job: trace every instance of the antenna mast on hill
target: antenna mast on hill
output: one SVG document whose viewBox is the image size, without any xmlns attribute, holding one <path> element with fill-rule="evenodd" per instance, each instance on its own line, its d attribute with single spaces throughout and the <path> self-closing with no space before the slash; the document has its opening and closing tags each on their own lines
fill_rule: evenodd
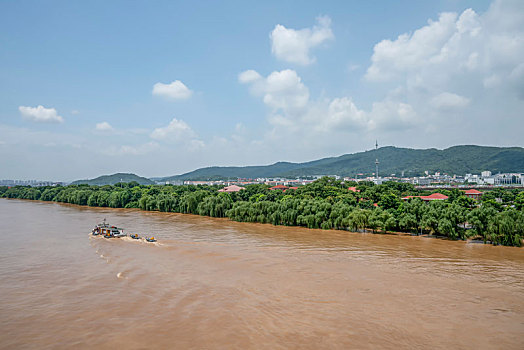
<svg viewBox="0 0 524 350">
<path fill-rule="evenodd" d="M 378 168 L 379 162 L 377 157 L 375 162 L 376 168 L 376 175 L 377 185 L 378 183 L 378 177 L 379 179 L 378 172 Z M 378 140 L 376 140 L 375 148 L 377 152 L 378 150 Z"/>
</svg>

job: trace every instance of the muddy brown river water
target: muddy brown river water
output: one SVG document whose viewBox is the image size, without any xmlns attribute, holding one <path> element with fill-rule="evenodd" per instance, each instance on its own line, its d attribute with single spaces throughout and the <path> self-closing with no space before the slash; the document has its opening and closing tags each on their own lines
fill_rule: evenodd
<svg viewBox="0 0 524 350">
<path fill-rule="evenodd" d="M 416 237 L 364 234 L 249 224 L 189 215 L 121 209 L 91 208 L 51 203 L 0 199 L 0 349 L 388 349 L 524 349 L 524 249 Z M 89 236 L 90 229 L 104 218 L 131 233 L 153 234 L 159 239 L 156 244 L 124 239 L 107 239 Z"/>
</svg>

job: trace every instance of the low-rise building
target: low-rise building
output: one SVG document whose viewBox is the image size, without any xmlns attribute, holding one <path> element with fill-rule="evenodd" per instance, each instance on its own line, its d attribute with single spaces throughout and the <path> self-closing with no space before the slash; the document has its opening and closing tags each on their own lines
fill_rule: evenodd
<svg viewBox="0 0 524 350">
<path fill-rule="evenodd" d="M 464 191 L 464 195 L 467 197 L 477 200 L 480 200 L 482 195 L 482 192 L 479 191 L 474 189 L 471 189 Z"/>
<path fill-rule="evenodd" d="M 433 194 L 426 196 L 411 196 L 403 197 L 402 200 L 407 200 L 413 198 L 419 198 L 427 202 L 435 200 L 447 200 L 449 197 L 440 193 L 433 193 Z"/>
<path fill-rule="evenodd" d="M 498 174 L 494 176 L 495 185 L 505 185 L 518 184 L 522 185 L 524 183 L 523 178 L 523 174 L 519 173 L 501 173 L 503 174 Z"/>
<path fill-rule="evenodd" d="M 415 185 L 421 185 L 423 186 L 432 184 L 431 183 L 431 178 L 427 177 L 416 177 L 412 179 L 412 183 Z"/>
</svg>

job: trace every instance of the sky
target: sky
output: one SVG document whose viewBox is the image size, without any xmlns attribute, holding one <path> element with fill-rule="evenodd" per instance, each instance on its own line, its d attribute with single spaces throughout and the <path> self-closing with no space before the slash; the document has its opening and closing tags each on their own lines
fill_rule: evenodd
<svg viewBox="0 0 524 350">
<path fill-rule="evenodd" d="M 0 1 L 0 6 L 0 179 L 31 179 L 69 181 L 119 172 L 129 172 L 148 177 L 171 176 L 207 166 L 262 165 L 282 161 L 301 162 L 373 149 L 376 139 L 380 146 L 441 149 L 460 144 L 524 147 L 524 0 L 360 1 L 84 1 Z"/>
</svg>

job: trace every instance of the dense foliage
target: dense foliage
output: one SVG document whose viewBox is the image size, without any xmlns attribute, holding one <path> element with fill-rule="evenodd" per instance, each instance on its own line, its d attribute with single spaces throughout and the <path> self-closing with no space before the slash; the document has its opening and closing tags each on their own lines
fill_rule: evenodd
<svg viewBox="0 0 524 350">
<path fill-rule="evenodd" d="M 375 159 L 380 159 L 380 173 L 386 175 L 394 174 L 399 175 L 404 172 L 406 176 L 416 176 L 423 175 L 424 171 L 454 174 L 478 173 L 488 169 L 495 173 L 500 172 L 524 172 L 524 148 L 518 147 L 497 147 L 475 146 L 455 146 L 444 150 L 430 149 L 414 149 L 391 147 L 384 147 L 374 150 L 321 159 L 304 163 L 279 162 L 271 165 L 263 166 L 231 167 L 210 167 L 199 169 L 185 174 L 163 178 L 164 181 L 179 180 L 200 180 L 220 178 L 247 178 L 270 177 L 301 177 L 319 174 L 330 174 L 344 176 L 354 176 L 359 173 L 370 174 L 375 171 Z"/>
<path fill-rule="evenodd" d="M 0 187 L 0 197 L 62 202 L 99 207 L 126 208 L 137 208 L 150 211 L 188 213 L 214 217 L 227 217 L 232 220 L 246 222 L 270 223 L 274 225 L 299 226 L 318 229 L 338 229 L 356 231 L 370 230 L 374 232 L 385 232 L 398 231 L 429 234 L 455 239 L 477 238 L 495 244 L 521 246 L 524 235 L 524 191 L 498 188 L 485 192 L 480 202 L 466 197 L 457 189 L 439 191 L 448 196 L 448 200 L 425 203 L 417 197 L 403 202 L 402 197 L 409 195 L 426 195 L 430 193 L 417 190 L 410 184 L 390 182 L 378 186 L 371 183 L 343 183 L 328 176 L 294 190 L 270 190 L 268 185 L 248 185 L 243 191 L 232 193 L 218 192 L 218 186 L 204 186 L 140 185 L 136 182 L 102 186 L 76 185 L 49 187 L 34 187 L 18 186 L 10 188 Z M 348 186 L 356 186 L 359 192 L 348 190 Z"/>
</svg>

